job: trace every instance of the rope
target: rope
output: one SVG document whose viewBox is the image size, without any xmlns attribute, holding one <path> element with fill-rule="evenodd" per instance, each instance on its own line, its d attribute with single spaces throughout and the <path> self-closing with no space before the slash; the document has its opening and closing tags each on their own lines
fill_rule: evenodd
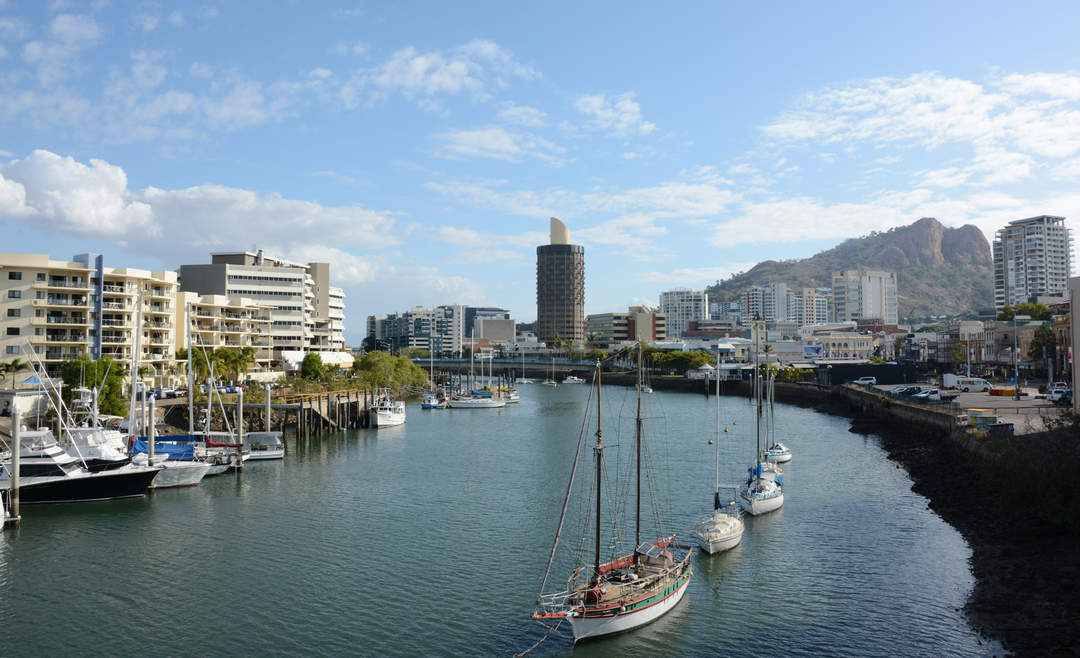
<svg viewBox="0 0 1080 658">
<path fill-rule="evenodd" d="M 530 653 L 538 647 L 552 635 L 552 633 L 557 632 L 559 627 L 565 619 L 560 619 L 554 626 L 548 627 L 548 632 L 543 637 L 530 647 L 521 653 L 515 654 L 515 658 L 520 658 Z"/>
</svg>

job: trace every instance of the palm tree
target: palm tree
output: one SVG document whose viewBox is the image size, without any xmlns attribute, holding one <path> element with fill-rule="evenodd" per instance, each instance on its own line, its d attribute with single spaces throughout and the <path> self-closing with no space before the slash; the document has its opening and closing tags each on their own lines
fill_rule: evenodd
<svg viewBox="0 0 1080 658">
<path fill-rule="evenodd" d="M 12 389 L 15 389 L 15 373 L 31 368 L 28 363 L 19 358 L 16 358 L 11 361 L 2 365 L 3 372 L 11 374 L 12 378 Z"/>
<path fill-rule="evenodd" d="M 246 375 L 249 369 L 256 364 L 255 356 L 256 352 L 255 348 L 250 346 L 244 346 L 237 351 L 235 361 L 235 366 L 237 370 L 237 376 Z"/>
</svg>

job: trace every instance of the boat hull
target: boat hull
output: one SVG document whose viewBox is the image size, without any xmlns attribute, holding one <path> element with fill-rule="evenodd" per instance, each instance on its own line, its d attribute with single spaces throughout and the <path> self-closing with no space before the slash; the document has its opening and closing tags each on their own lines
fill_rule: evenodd
<svg viewBox="0 0 1080 658">
<path fill-rule="evenodd" d="M 776 463 L 786 463 L 791 461 L 792 457 L 791 453 L 781 454 L 776 454 L 768 453 L 766 457 L 768 461 Z"/>
<path fill-rule="evenodd" d="M 153 480 L 151 488 L 158 489 L 188 486 L 195 486 L 206 476 L 211 467 L 210 463 L 198 462 L 167 462 L 162 465 L 163 469 Z"/>
<path fill-rule="evenodd" d="M 692 571 L 688 569 L 684 578 L 674 591 L 661 600 L 647 607 L 632 611 L 606 616 L 574 616 L 569 618 L 574 636 L 574 642 L 630 631 L 657 620 L 675 607 L 683 597 L 688 587 Z"/>
<path fill-rule="evenodd" d="M 741 543 L 742 535 L 742 530 L 732 536 L 725 537 L 720 539 L 714 538 L 711 539 L 706 536 L 698 535 L 700 548 L 707 553 L 714 554 L 730 550 Z"/>
<path fill-rule="evenodd" d="M 740 507 L 746 512 L 755 516 L 766 514 L 776 510 L 783 506 L 783 494 L 767 498 L 761 498 L 747 497 L 740 493 L 738 500 Z"/>
<path fill-rule="evenodd" d="M 372 415 L 372 427 L 377 428 L 381 428 L 401 425 L 406 423 L 405 413 L 400 413 L 384 412 L 380 411 Z"/>
<path fill-rule="evenodd" d="M 272 448 L 260 450 L 253 448 L 248 459 L 251 460 L 269 460 L 284 459 L 284 448 Z"/>
<path fill-rule="evenodd" d="M 98 501 L 145 495 L 152 482 L 159 473 L 159 469 L 131 469 L 129 470 L 112 470 L 99 473 L 87 473 L 71 477 L 42 478 L 38 481 L 23 481 L 20 486 L 19 497 L 21 503 L 38 504 Z"/>
</svg>

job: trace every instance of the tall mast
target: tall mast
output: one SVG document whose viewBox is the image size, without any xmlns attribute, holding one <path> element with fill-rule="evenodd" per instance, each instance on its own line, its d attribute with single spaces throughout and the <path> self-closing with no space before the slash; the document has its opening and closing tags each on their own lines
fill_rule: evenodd
<svg viewBox="0 0 1080 658">
<path fill-rule="evenodd" d="M 194 347 L 192 339 L 191 320 L 191 305 L 189 301 L 185 306 L 186 330 L 188 386 L 189 434 L 194 436 L 194 384 L 193 361 L 193 351 Z"/>
<path fill-rule="evenodd" d="M 642 368 L 642 346 L 639 340 L 637 367 L 638 380 L 637 385 L 637 405 L 635 435 L 636 459 L 636 514 L 635 537 L 635 551 L 641 542 L 641 437 L 642 421 L 641 406 L 642 402 L 641 391 L 643 385 Z"/>
<path fill-rule="evenodd" d="M 599 582 L 600 575 L 601 543 L 601 521 L 602 463 L 603 450 L 602 437 L 602 412 L 600 367 L 598 361 L 596 369 L 597 399 L 597 420 L 596 443 L 594 449 L 596 465 L 596 502 L 595 560 L 593 584 Z"/>
<path fill-rule="evenodd" d="M 720 384 L 719 380 L 720 364 L 720 353 L 718 344 L 716 359 L 716 369 L 715 373 L 716 379 L 716 434 L 715 467 L 715 482 L 714 505 L 714 510 L 720 509 L 719 484 L 719 446 L 721 433 L 720 408 Z"/>
<path fill-rule="evenodd" d="M 756 408 L 756 440 L 755 469 L 757 466 L 757 462 L 760 458 L 761 448 L 761 425 L 763 409 L 762 402 L 762 385 L 761 370 L 758 346 L 758 342 L 760 339 L 760 323 L 755 321 L 755 327 L 758 331 L 755 332 L 754 345 L 754 379 L 755 385 L 754 389 Z"/>
</svg>

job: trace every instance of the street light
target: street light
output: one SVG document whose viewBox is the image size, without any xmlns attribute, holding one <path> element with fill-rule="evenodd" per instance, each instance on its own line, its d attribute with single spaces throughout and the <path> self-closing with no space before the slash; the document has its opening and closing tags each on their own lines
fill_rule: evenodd
<svg viewBox="0 0 1080 658">
<path fill-rule="evenodd" d="M 1014 337 L 1014 384 L 1015 398 L 1018 402 L 1020 399 L 1018 360 L 1018 338 L 1017 325 L 1018 321 L 1030 321 L 1032 316 L 1026 315 L 1014 315 L 1013 319 Z"/>
</svg>

